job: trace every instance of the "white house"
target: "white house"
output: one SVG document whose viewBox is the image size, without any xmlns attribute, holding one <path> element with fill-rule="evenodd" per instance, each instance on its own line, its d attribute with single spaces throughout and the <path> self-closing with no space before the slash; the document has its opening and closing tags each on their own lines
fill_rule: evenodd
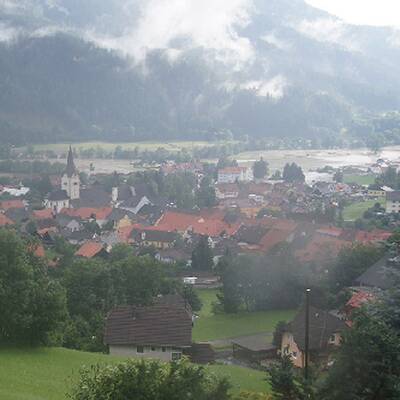
<svg viewBox="0 0 400 400">
<path fill-rule="evenodd" d="M 390 192 L 386 192 L 386 204 L 385 209 L 386 213 L 399 213 L 400 211 L 400 191 L 394 191 Z"/>
<path fill-rule="evenodd" d="M 249 182 L 253 180 L 253 173 L 252 168 L 239 166 L 237 167 L 229 167 L 218 170 L 218 183 L 226 183 L 245 182 Z"/>
</svg>

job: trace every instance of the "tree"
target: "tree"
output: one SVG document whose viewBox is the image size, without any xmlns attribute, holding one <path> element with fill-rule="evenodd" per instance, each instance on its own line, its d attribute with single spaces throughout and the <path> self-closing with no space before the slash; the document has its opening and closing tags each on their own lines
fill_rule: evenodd
<svg viewBox="0 0 400 400">
<path fill-rule="evenodd" d="M 340 251 L 332 266 L 329 268 L 329 281 L 332 290 L 336 293 L 345 287 L 351 286 L 354 282 L 354 280 L 364 272 L 372 265 L 382 257 L 383 253 L 383 249 L 378 246 L 357 244 L 351 247 L 345 248 Z"/>
<path fill-rule="evenodd" d="M 352 328 L 345 334 L 344 341 L 336 356 L 336 360 L 325 383 L 320 391 L 318 398 L 322 400 L 351 400 L 355 399 L 370 400 L 395 400 L 400 398 L 400 387 L 399 383 L 400 369 L 400 338 L 398 329 L 394 329 L 393 318 L 398 319 L 397 314 L 389 313 L 390 319 L 385 318 L 383 312 L 376 309 L 372 312 L 368 312 L 364 308 L 353 321 Z M 397 312 L 400 304 L 397 304 Z"/>
<path fill-rule="evenodd" d="M 276 326 L 273 335 L 273 343 L 278 349 L 281 347 L 282 337 L 284 332 L 287 328 L 287 323 L 284 321 L 279 321 Z"/>
<path fill-rule="evenodd" d="M 291 164 L 287 163 L 284 168 L 283 173 L 283 179 L 287 182 L 303 182 L 305 181 L 305 177 L 301 167 L 294 163 Z"/>
<path fill-rule="evenodd" d="M 216 202 L 216 193 L 215 188 L 210 177 L 207 176 L 202 179 L 199 187 L 196 193 L 196 199 L 197 205 L 201 208 L 207 208 L 215 206 Z"/>
<path fill-rule="evenodd" d="M 299 400 L 303 398 L 302 395 L 301 386 L 295 373 L 293 365 L 291 359 L 289 355 L 283 355 L 278 365 L 273 365 L 269 368 L 268 373 L 268 380 L 270 384 L 273 395 L 273 399 L 280 400 Z"/>
<path fill-rule="evenodd" d="M 282 175 L 280 170 L 276 170 L 272 175 L 270 179 L 273 180 L 280 180 L 282 179 Z"/>
<path fill-rule="evenodd" d="M 257 179 L 264 179 L 266 176 L 268 172 L 268 164 L 261 156 L 260 160 L 255 162 L 253 166 L 253 170 L 254 178 Z"/>
<path fill-rule="evenodd" d="M 196 291 L 194 290 L 193 285 L 183 285 L 182 289 L 181 287 L 180 293 L 184 299 L 191 307 L 193 311 L 200 311 L 202 307 L 202 302 Z"/>
<path fill-rule="evenodd" d="M 192 263 L 191 265 L 193 270 L 211 271 L 214 265 L 212 249 L 210 248 L 208 236 L 201 236 L 199 241 L 192 253 Z"/>
<path fill-rule="evenodd" d="M 333 178 L 334 181 L 338 183 L 342 183 L 344 178 L 344 175 L 342 171 L 341 170 L 337 170 L 334 175 Z"/>
<path fill-rule="evenodd" d="M 223 309 L 226 313 L 237 313 L 242 303 L 241 292 L 240 293 L 239 281 L 236 268 L 233 265 L 232 258 L 229 252 L 221 258 L 218 263 L 216 269 L 221 278 L 222 282 L 222 286 L 219 293 L 217 294 L 218 302 L 222 305 Z"/>
<path fill-rule="evenodd" d="M 28 251 L 29 245 L 24 242 L 13 233 L 0 229 L 0 342 L 35 345 L 48 343 L 50 336 L 57 328 L 59 324 L 65 317 L 65 293 L 58 283 L 50 279 L 44 266 L 41 262 Z"/>
<path fill-rule="evenodd" d="M 126 400 L 130 399 L 141 400 L 183 400 L 187 399 L 196 400 L 227 400 L 231 398 L 228 392 L 230 386 L 227 380 L 223 378 L 218 378 L 213 375 L 209 375 L 204 367 L 195 366 L 186 361 L 171 363 L 164 363 L 153 361 L 137 361 L 132 360 L 112 366 L 99 366 L 89 369 L 84 369 L 81 373 L 80 380 L 70 395 L 72 400 L 87 400 L 91 399 L 102 400 L 117 399 Z"/>
</svg>

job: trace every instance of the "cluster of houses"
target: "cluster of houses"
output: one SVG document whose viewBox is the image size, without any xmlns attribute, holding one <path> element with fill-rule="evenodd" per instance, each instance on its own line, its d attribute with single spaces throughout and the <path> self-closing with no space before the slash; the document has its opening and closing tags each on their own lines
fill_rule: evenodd
<svg viewBox="0 0 400 400">
<path fill-rule="evenodd" d="M 66 168 L 58 183 L 59 187 L 48 194 L 42 210 L 31 210 L 27 202 L 18 198 L 0 202 L 0 226 L 16 226 L 22 230 L 28 230 L 31 222 L 42 244 L 34 250 L 38 256 L 46 258 L 45 248 L 52 245 L 59 235 L 76 247 L 76 256 L 86 258 L 107 257 L 114 246 L 123 242 L 138 251 L 151 248 L 157 260 L 170 263 L 179 262 L 190 265 L 192 252 L 201 237 L 206 237 L 214 255 L 215 264 L 228 248 L 232 254 L 258 253 L 267 254 L 283 242 L 290 245 L 298 261 L 322 267 L 337 256 L 340 250 L 355 243 L 375 243 L 387 240 L 391 233 L 383 230 L 366 231 L 341 228 L 300 216 L 314 215 L 317 210 L 334 209 L 342 198 L 357 197 L 362 189 L 356 185 L 333 183 L 317 183 L 312 187 L 302 183 L 296 184 L 279 181 L 254 182 L 252 167 L 230 167 L 219 170 L 215 186 L 218 205 L 214 208 L 192 211 L 179 210 L 151 191 L 146 184 L 121 184 L 108 191 L 96 181 L 89 185 L 82 185 L 70 147 Z M 118 307 L 111 312 L 106 322 L 105 343 L 109 345 L 111 354 L 158 358 L 164 360 L 178 360 L 183 354 L 203 356 L 203 361 L 213 360 L 212 350 L 203 344 L 193 345 L 191 335 L 194 316 L 189 306 L 179 297 L 164 296 L 156 299 L 153 305 L 145 307 Z M 340 345 L 340 336 L 350 319 L 320 310 L 311 309 L 311 352 L 319 356 L 331 347 Z M 376 292 L 391 284 L 387 276 L 387 265 L 398 265 L 397 261 L 387 258 L 360 277 L 352 288 L 354 295 L 347 305 L 347 312 L 376 297 Z M 300 367 L 304 365 L 304 311 L 301 310 L 283 334 L 280 351 L 291 356 L 295 365 Z M 275 347 L 258 338 L 234 341 L 234 352 L 240 357 L 247 356 L 260 362 L 278 352 Z M 201 179 L 204 173 L 202 165 L 197 163 L 166 164 L 161 167 L 164 174 L 190 170 Z M 389 190 L 386 194 L 390 212 L 400 212 L 400 193 Z M 279 213 L 280 218 L 260 213 L 264 208 Z M 25 188 L 15 196 L 24 196 L 30 188 Z M 55 268 L 58 260 L 47 260 Z M 382 194 L 370 193 L 374 198 Z"/>
</svg>

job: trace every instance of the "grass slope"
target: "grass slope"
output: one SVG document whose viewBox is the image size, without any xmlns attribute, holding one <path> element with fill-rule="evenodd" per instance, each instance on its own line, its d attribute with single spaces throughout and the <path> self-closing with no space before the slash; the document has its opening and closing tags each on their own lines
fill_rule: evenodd
<svg viewBox="0 0 400 400">
<path fill-rule="evenodd" d="M 212 304 L 216 299 L 217 290 L 199 290 L 198 293 L 203 303 L 203 307 L 195 324 L 193 335 L 194 341 L 209 341 L 259 333 L 264 332 L 272 332 L 276 324 L 282 320 L 286 321 L 291 319 L 294 315 L 295 311 L 291 310 L 286 310 L 246 313 L 248 312 L 242 312 L 235 314 L 220 314 L 216 315 L 212 314 Z"/>
<path fill-rule="evenodd" d="M 343 209 L 343 217 L 344 221 L 354 221 L 363 216 L 364 212 L 375 205 L 378 201 L 374 199 L 373 200 L 369 200 L 361 202 L 357 202 L 352 204 L 348 206 Z"/>
<path fill-rule="evenodd" d="M 344 177 L 344 183 L 349 183 L 347 184 L 355 183 L 361 185 L 369 185 L 374 183 L 376 178 L 377 177 L 373 174 L 359 175 L 361 174 L 345 174 Z"/>
<path fill-rule="evenodd" d="M 116 363 L 124 359 L 100 354 L 82 352 L 58 348 L 19 349 L 13 348 L 0 348 L 0 399 L 15 400 L 67 400 L 66 395 L 78 378 L 79 370 L 84 366 L 89 366 L 97 364 Z M 264 373 L 237 366 L 214 365 L 206 368 L 219 376 L 226 376 L 231 380 L 233 393 L 245 390 L 261 392 L 268 391 L 269 387 L 266 381 Z"/>
</svg>

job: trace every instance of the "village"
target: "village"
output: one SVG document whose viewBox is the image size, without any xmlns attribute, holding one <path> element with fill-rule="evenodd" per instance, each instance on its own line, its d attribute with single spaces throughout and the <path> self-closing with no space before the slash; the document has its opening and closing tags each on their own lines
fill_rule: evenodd
<svg viewBox="0 0 400 400">
<path fill-rule="evenodd" d="M 400 211 L 400 192 L 387 185 L 365 185 L 343 182 L 343 171 L 335 171 L 332 179 L 305 184 L 303 171 L 295 164 L 287 165 L 282 173 L 268 177 L 268 163 L 261 158 L 251 166 L 241 166 L 229 160 L 220 160 L 217 166 L 198 162 L 164 162 L 156 172 L 143 173 L 82 176 L 76 167 L 72 147 L 69 147 L 64 172 L 48 176 L 49 185 L 41 203 L 37 201 L 34 207 L 30 203 L 32 188 L 21 185 L 3 185 L 2 192 L 0 227 L 16 230 L 22 235 L 33 237 L 32 252 L 52 270 L 59 269 L 60 256 L 55 249 L 62 240 L 74 249 L 74 259 L 107 261 L 113 257 L 113 250 L 126 246 L 134 256 L 148 256 L 159 262 L 177 267 L 175 274 L 184 286 L 190 286 L 200 293 L 223 290 L 225 283 L 219 264 L 228 257 L 254 257 L 274 259 L 281 248 L 290 249 L 297 266 L 313 276 L 309 282 L 320 279 L 343 250 L 361 246 L 382 246 L 391 238 L 397 226 L 397 215 Z M 280 354 L 290 356 L 295 367 L 304 368 L 304 303 L 292 317 L 292 322 L 273 326 L 266 332 L 240 335 L 232 331 L 223 339 L 193 341 L 192 331 L 203 318 L 179 294 L 157 297 L 152 306 L 119 306 L 111 310 L 105 322 L 104 341 L 111 355 L 152 358 L 168 361 L 177 360 L 187 354 L 194 362 L 207 363 L 219 362 L 259 369 L 265 367 Z M 313 304 L 311 311 L 311 349 L 314 359 L 329 363 L 329 349 L 340 345 L 342 333 L 350 328 L 353 310 L 378 297 L 380 291 L 392 287 L 387 268 L 398 264 L 397 256 L 386 252 L 379 261 L 348 285 L 350 296 L 340 310 L 330 311 L 323 305 Z M 343 221 L 341 205 L 367 201 L 378 216 L 387 216 L 391 222 L 385 227 L 361 228 Z M 178 189 L 177 201 L 166 192 L 155 190 L 154 176 L 170 177 Z M 371 172 L 380 177 L 392 168 L 397 172 L 398 166 L 378 159 Z M 187 176 L 192 186 L 182 188 L 182 182 L 174 179 Z M 195 201 L 184 202 L 179 196 L 194 195 Z"/>
</svg>

